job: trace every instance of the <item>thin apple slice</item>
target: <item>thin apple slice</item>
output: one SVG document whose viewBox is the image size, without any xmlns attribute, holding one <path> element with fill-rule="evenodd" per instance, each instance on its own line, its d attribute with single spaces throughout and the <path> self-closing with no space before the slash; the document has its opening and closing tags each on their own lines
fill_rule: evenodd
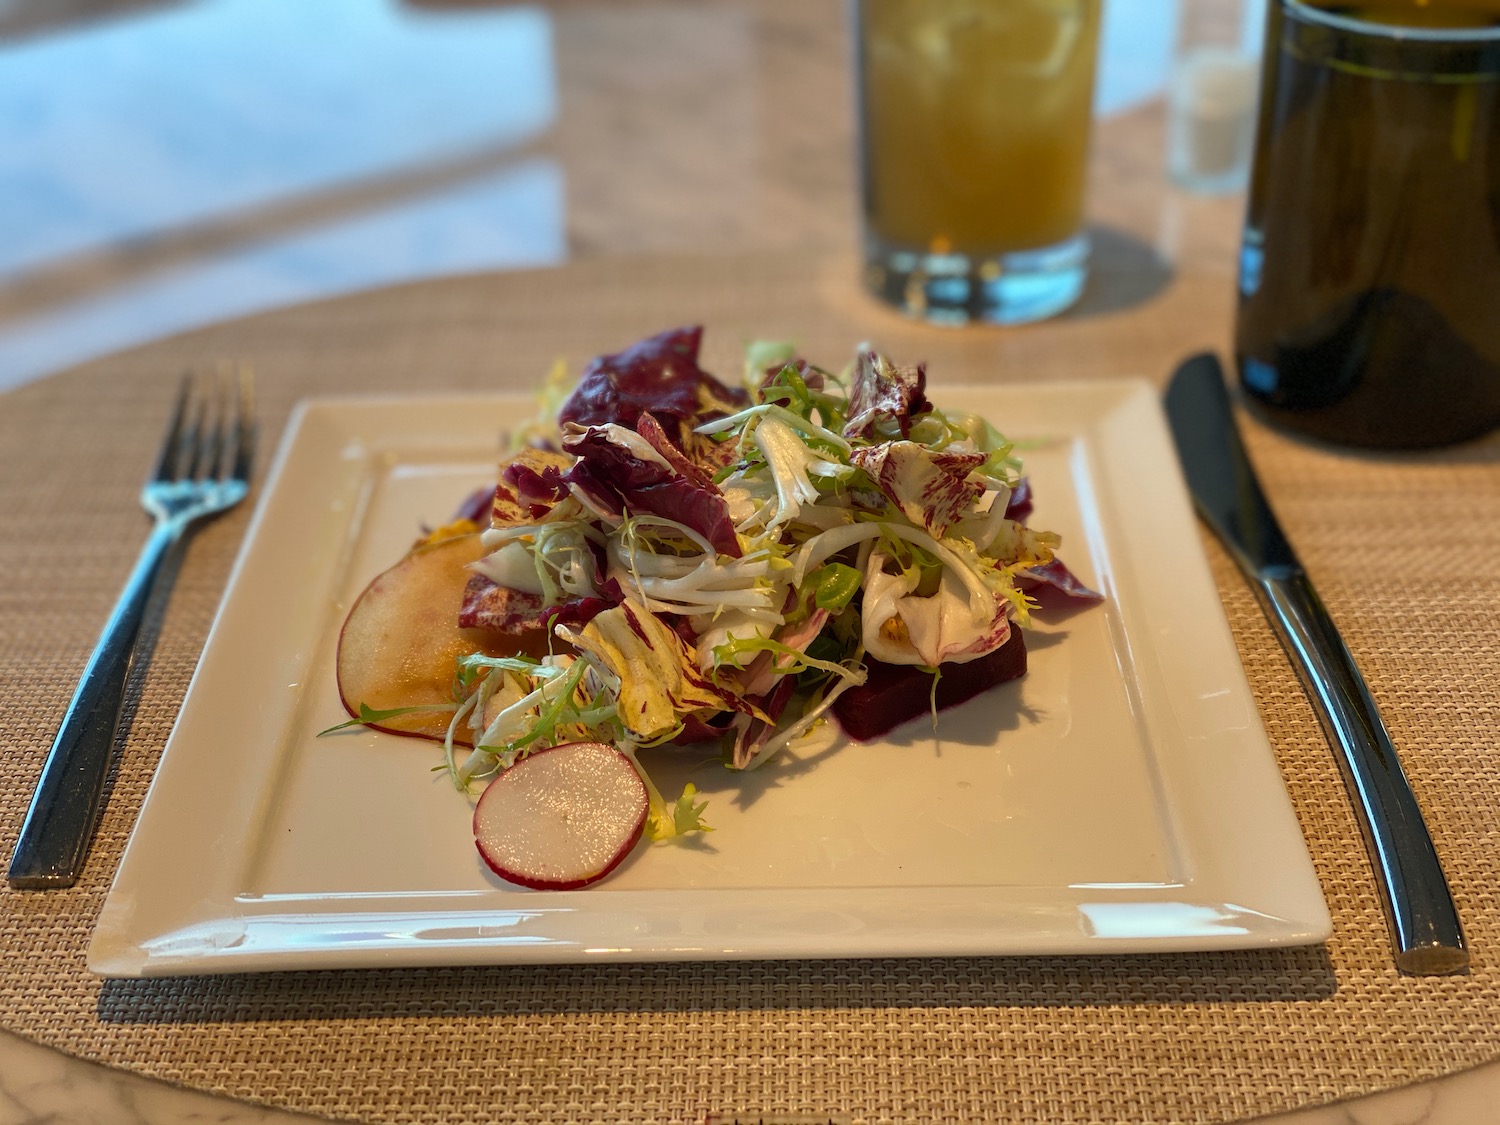
<svg viewBox="0 0 1500 1125">
<path fill-rule="evenodd" d="M 489 784 L 476 804 L 473 823 L 477 848 L 485 863 L 505 880 L 535 889 L 574 889 L 599 880 L 615 868 L 641 838 L 649 806 L 648 792 L 633 762 L 617 749 L 599 742 L 577 742 L 541 749 L 518 761 Z"/>
<path fill-rule="evenodd" d="M 479 534 L 468 534 L 418 546 L 368 585 L 350 610 L 340 634 L 337 658 L 337 679 L 343 703 L 350 716 L 359 717 L 361 705 L 377 712 L 452 704 L 457 658 L 477 651 L 493 656 L 546 652 L 544 635 L 504 639 L 484 630 L 459 628 L 457 621 L 465 585 L 471 573 L 466 567 L 483 553 Z M 452 711 L 432 710 L 390 716 L 370 724 L 378 729 L 430 739 L 444 738 Z"/>
</svg>

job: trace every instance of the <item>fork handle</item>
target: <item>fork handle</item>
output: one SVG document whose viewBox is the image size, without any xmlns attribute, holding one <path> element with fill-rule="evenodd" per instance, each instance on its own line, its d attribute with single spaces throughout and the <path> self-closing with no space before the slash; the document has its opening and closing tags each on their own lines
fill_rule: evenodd
<svg viewBox="0 0 1500 1125">
<path fill-rule="evenodd" d="M 132 661 L 150 598 L 163 564 L 185 529 L 181 521 L 168 519 L 155 524 L 88 663 L 46 759 L 9 866 L 8 881 L 12 887 L 26 889 L 57 889 L 72 886 L 78 879 L 91 841 L 102 799 Z"/>
</svg>

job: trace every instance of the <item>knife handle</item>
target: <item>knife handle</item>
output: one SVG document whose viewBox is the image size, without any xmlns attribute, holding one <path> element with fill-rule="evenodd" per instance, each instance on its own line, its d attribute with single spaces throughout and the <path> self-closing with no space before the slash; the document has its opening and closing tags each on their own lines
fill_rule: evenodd
<svg viewBox="0 0 1500 1125">
<path fill-rule="evenodd" d="M 1462 971 L 1468 966 L 1469 956 L 1458 915 L 1434 847 L 1391 740 L 1361 674 L 1314 588 L 1299 569 L 1257 578 L 1256 587 L 1337 752 L 1344 779 L 1354 801 L 1381 887 L 1398 970 L 1411 975 L 1440 975 Z"/>
</svg>

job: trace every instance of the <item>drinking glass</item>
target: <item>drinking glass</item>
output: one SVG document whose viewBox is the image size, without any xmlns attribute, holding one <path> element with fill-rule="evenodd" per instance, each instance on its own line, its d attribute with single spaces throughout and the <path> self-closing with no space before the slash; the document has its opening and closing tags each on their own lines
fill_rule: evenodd
<svg viewBox="0 0 1500 1125">
<path fill-rule="evenodd" d="M 1167 165 L 1174 183 L 1188 191 L 1205 196 L 1241 192 L 1246 186 L 1253 147 L 1260 60 L 1260 39 L 1265 23 L 1264 0 L 1191 0 L 1180 7 L 1177 48 L 1167 106 Z"/>
<path fill-rule="evenodd" d="M 1372 448 L 1421 448 L 1463 441 L 1500 425 L 1500 0 L 1389 0 L 1368 3 L 1271 0 L 1260 113 L 1242 252 L 1236 346 L 1241 384 L 1251 405 L 1274 424 L 1330 442 Z"/>
<path fill-rule="evenodd" d="M 865 268 L 866 285 L 878 296 L 914 316 L 937 322 L 1023 323 L 1052 315 L 1074 303 L 1085 285 L 1089 245 L 1084 228 L 1084 202 L 1101 0 L 856 0 Z"/>
</svg>

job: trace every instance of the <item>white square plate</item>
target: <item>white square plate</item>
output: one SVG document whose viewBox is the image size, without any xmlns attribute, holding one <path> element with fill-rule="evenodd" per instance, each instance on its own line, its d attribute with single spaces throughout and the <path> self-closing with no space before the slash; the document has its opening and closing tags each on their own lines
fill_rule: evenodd
<svg viewBox="0 0 1500 1125">
<path fill-rule="evenodd" d="M 195 677 L 94 932 L 88 965 L 102 976 L 134 976 L 288 969 L 653 959 L 1068 954 L 1203 950 L 1319 943 L 1331 921 L 1224 618 L 1153 389 L 1140 380 L 1049 386 L 931 390 L 940 406 L 980 411 L 1023 447 L 1038 503 L 1031 523 L 1063 533 L 1062 558 L 1108 600 L 1045 619 L 1028 636 L 1030 672 L 940 716 L 913 721 L 876 745 L 845 744 L 830 730 L 754 775 L 732 774 L 694 750 L 648 751 L 664 792 L 692 779 L 709 800 L 710 835 L 640 847 L 608 880 L 579 892 L 534 892 L 509 886 L 483 867 L 470 835 L 471 799 L 452 788 L 435 744 L 362 730 L 319 739 L 315 733 L 344 718 L 333 677 L 336 637 L 346 609 L 367 582 L 493 474 L 502 429 L 534 408 L 519 397 L 324 400 L 302 404 L 290 426 Z"/>
</svg>

